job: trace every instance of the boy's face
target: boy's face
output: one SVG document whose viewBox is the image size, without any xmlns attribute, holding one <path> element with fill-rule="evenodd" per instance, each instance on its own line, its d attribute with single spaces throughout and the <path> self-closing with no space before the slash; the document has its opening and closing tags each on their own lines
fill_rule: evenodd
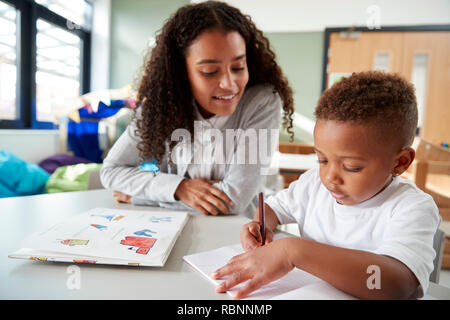
<svg viewBox="0 0 450 320">
<path fill-rule="evenodd" d="M 397 154 L 387 140 L 383 143 L 375 134 L 375 130 L 367 126 L 332 120 L 317 120 L 314 132 L 315 149 L 320 166 L 320 177 L 323 184 L 339 204 L 350 205 L 357 204 L 369 199 L 381 191 L 390 182 L 396 166 Z"/>
</svg>

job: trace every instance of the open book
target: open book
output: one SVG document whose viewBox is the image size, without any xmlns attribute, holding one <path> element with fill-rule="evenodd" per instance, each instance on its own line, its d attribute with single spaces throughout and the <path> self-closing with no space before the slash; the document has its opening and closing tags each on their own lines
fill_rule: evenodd
<svg viewBox="0 0 450 320">
<path fill-rule="evenodd" d="M 337 300 L 356 299 L 356 298 L 343 292 L 324 281 L 304 271 L 295 268 L 283 277 L 260 288 L 249 295 L 244 299 L 281 299 L 285 300 L 296 299 L 325 300 L 330 299 Z M 223 266 L 234 256 L 244 252 L 240 244 L 224 247 L 209 251 L 185 256 L 183 258 L 186 262 L 215 284 L 217 287 L 223 280 L 216 280 L 211 278 L 211 274 L 216 270 Z M 226 293 L 231 296 L 246 283 L 241 283 Z M 279 234 L 276 234 L 275 239 L 281 238 Z"/>
<path fill-rule="evenodd" d="M 135 265 L 144 266 L 163 266 L 169 255 L 189 216 L 188 212 L 172 211 L 140 211 L 96 208 L 72 217 L 62 222 L 35 233 L 24 240 L 21 249 L 9 255 L 10 258 L 17 258 L 46 261 L 85 263 Z"/>
</svg>

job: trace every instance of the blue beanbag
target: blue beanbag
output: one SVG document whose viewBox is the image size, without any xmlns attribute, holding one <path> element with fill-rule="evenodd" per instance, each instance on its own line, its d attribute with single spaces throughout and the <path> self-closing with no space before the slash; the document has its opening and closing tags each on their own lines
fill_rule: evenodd
<svg viewBox="0 0 450 320">
<path fill-rule="evenodd" d="M 45 193 L 45 185 L 50 176 L 50 174 L 36 164 L 26 162 L 8 151 L 4 150 L 0 150 L 0 198 Z"/>
</svg>

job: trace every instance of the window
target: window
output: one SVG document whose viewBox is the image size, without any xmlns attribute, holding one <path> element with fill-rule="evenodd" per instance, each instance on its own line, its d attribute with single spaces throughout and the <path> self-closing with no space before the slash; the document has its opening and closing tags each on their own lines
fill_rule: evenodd
<svg viewBox="0 0 450 320">
<path fill-rule="evenodd" d="M 92 15 L 91 11 L 91 7 L 86 1 L 82 0 L 36 0 L 37 3 L 48 8 L 50 10 L 63 17 L 67 19 L 68 23 L 68 28 L 78 28 L 81 26 L 87 27 L 89 30 L 91 25 L 90 16 Z"/>
<path fill-rule="evenodd" d="M 90 35 L 92 5 L 85 0 L 0 0 L 0 128 L 56 128 L 55 121 L 57 116 L 64 114 L 63 110 L 68 110 L 69 103 L 80 95 L 89 91 Z"/>
<path fill-rule="evenodd" d="M 17 51 L 16 44 L 17 40 L 16 29 L 16 24 L 17 14 L 16 9 L 12 6 L 2 2 L 0 2 L 0 119 L 16 120 L 18 116 L 16 108 L 16 97 L 17 77 L 16 56 Z"/>
<path fill-rule="evenodd" d="M 380 52 L 375 54 L 373 71 L 374 70 L 378 70 L 386 72 L 389 72 L 390 70 L 390 53 Z"/>
<path fill-rule="evenodd" d="M 54 115 L 58 113 L 58 109 L 65 109 L 65 101 L 73 101 L 80 93 L 80 39 L 76 36 L 65 30 L 38 18 L 37 24 L 36 47 L 36 120 L 42 122 L 53 122 Z"/>
</svg>

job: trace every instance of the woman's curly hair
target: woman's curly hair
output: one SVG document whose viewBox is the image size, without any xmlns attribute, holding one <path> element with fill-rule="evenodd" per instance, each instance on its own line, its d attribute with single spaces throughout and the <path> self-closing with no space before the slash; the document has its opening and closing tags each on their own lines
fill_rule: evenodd
<svg viewBox="0 0 450 320">
<path fill-rule="evenodd" d="M 137 104 L 142 110 L 142 117 L 137 119 L 137 129 L 136 134 L 141 138 L 138 147 L 141 158 L 161 160 L 166 152 L 166 144 L 171 142 L 168 148 L 172 149 L 175 143 L 170 141 L 171 135 L 174 130 L 180 128 L 186 129 L 193 135 L 194 121 L 193 97 L 189 84 L 185 60 L 185 52 L 192 43 L 203 31 L 216 28 L 227 32 L 236 30 L 242 36 L 246 44 L 246 55 L 249 74 L 248 86 L 259 84 L 271 84 L 280 96 L 283 102 L 283 125 L 293 140 L 292 124 L 293 104 L 292 91 L 275 60 L 275 55 L 270 46 L 269 41 L 255 25 L 249 16 L 242 14 L 239 10 L 224 3 L 215 1 L 208 1 L 202 3 L 186 5 L 177 10 L 164 25 L 161 31 L 157 36 L 155 46 L 150 52 L 150 57 L 143 67 L 137 95 Z"/>
<path fill-rule="evenodd" d="M 316 120 L 333 120 L 358 124 L 365 124 L 375 126 L 384 137 L 386 141 L 392 141 L 401 148 L 408 146 L 413 142 L 418 121 L 418 112 L 414 86 L 398 74 L 388 73 L 380 71 L 367 71 L 354 73 L 349 77 L 345 77 L 323 93 L 315 110 Z"/>
</svg>

